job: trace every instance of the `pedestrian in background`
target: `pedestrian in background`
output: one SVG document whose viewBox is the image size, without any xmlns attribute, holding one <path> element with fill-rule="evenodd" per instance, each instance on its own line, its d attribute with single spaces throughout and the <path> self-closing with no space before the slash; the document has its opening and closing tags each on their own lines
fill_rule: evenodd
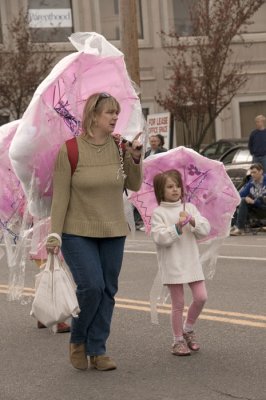
<svg viewBox="0 0 266 400">
<path fill-rule="evenodd" d="M 265 121 L 266 119 L 264 115 L 260 115 L 256 116 L 255 121 L 256 129 L 251 132 L 249 139 L 248 145 L 250 152 L 253 157 L 253 163 L 258 163 L 262 164 L 264 173 L 266 173 L 266 136 Z"/>
<path fill-rule="evenodd" d="M 165 152 L 168 150 L 164 147 L 165 143 L 165 140 L 163 135 L 159 134 L 155 135 L 159 138 L 160 142 L 159 146 L 161 150 L 161 152 Z"/>
<path fill-rule="evenodd" d="M 199 258 L 199 251 L 196 239 L 208 235 L 210 228 L 209 222 L 203 217 L 192 203 L 185 204 L 185 212 L 183 203 L 184 191 L 181 175 L 177 170 L 169 170 L 155 176 L 153 181 L 155 194 L 159 206 L 154 210 L 151 221 L 151 236 L 156 245 L 157 257 L 162 284 L 168 287 L 170 294 L 172 307 L 171 312 L 171 318 L 173 337 L 172 354 L 178 356 L 187 356 L 191 354 L 191 351 L 198 351 L 200 347 L 194 331 L 194 326 L 200 314 L 207 299 L 207 294 L 202 267 Z M 183 324 L 184 298 L 184 284 L 188 284 L 192 292 L 193 300 L 188 310 L 186 319 Z"/>
<path fill-rule="evenodd" d="M 149 138 L 150 148 L 146 151 L 145 155 L 145 159 L 146 158 L 152 155 L 162 153 L 162 152 L 166 152 L 168 150 L 163 147 L 165 142 L 164 139 L 163 135 L 159 134 L 153 134 L 155 135 L 150 135 Z M 141 230 L 139 231 L 145 232 L 145 229 L 143 221 L 141 216 L 139 212 L 135 206 L 133 210 L 134 214 L 134 220 L 135 222 L 136 230 Z"/>
<path fill-rule="evenodd" d="M 109 335 L 112 316 L 115 302 L 114 297 L 118 289 L 118 277 L 121 269 L 125 240 L 128 230 L 128 225 L 124 217 L 123 194 L 124 187 L 136 192 L 140 188 L 142 179 L 141 162 L 141 146 L 138 140 L 133 140 L 132 145 L 127 147 L 123 159 L 112 136 L 120 110 L 120 106 L 116 99 L 107 93 L 96 93 L 89 97 L 84 108 L 82 122 L 82 134 L 77 138 L 78 150 L 78 164 L 72 177 L 66 144 L 60 150 L 56 161 L 53 178 L 53 194 L 51 214 L 51 232 L 47 241 L 47 251 L 57 253 L 62 240 L 62 252 L 65 260 L 69 267 L 77 286 L 77 297 L 81 311 L 78 318 L 72 318 L 70 345 L 70 360 L 74 368 L 84 370 L 88 368 L 88 355 L 92 368 L 103 371 L 116 369 L 116 362 L 106 354 L 106 342 Z"/>
<path fill-rule="evenodd" d="M 149 140 L 150 148 L 146 151 L 145 156 L 145 158 L 150 157 L 148 156 L 152 155 L 167 151 L 167 150 L 161 147 L 161 140 L 159 136 L 155 134 L 149 136 Z"/>
</svg>

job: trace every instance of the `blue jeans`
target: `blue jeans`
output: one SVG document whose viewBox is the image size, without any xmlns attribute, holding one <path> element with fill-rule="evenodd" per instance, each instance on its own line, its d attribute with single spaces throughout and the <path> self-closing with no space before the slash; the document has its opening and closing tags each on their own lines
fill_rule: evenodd
<svg viewBox="0 0 266 400">
<path fill-rule="evenodd" d="M 68 265 L 77 286 L 76 292 L 81 311 L 78 318 L 73 318 L 72 321 L 70 343 L 85 343 L 87 354 L 92 356 L 106 353 L 106 342 L 109 335 L 112 316 L 115 303 L 114 297 L 118 289 L 118 279 L 121 268 L 125 241 L 125 237 L 103 238 L 96 238 L 84 237 L 63 233 L 62 238 L 62 252 L 65 260 Z"/>
<path fill-rule="evenodd" d="M 258 163 L 262 164 L 263 168 L 263 171 L 265 175 L 266 173 L 266 155 L 264 156 L 253 156 L 253 163 Z"/>
<path fill-rule="evenodd" d="M 266 217 L 266 206 L 257 207 L 251 204 L 248 204 L 245 200 L 245 198 L 242 198 L 238 209 L 236 221 L 236 225 L 238 229 L 244 229 L 248 219 L 249 214 L 254 214 L 258 217 Z"/>
</svg>

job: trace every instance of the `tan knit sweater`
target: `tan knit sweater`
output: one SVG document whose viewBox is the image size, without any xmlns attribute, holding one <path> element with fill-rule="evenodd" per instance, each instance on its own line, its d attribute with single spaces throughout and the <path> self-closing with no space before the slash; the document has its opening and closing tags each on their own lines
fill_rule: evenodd
<svg viewBox="0 0 266 400">
<path fill-rule="evenodd" d="M 124 158 L 124 170 L 127 176 L 124 183 L 121 172 L 119 172 L 120 164 L 118 148 L 111 136 L 104 145 L 92 145 L 85 136 L 81 136 L 77 138 L 79 153 L 78 165 L 72 177 L 71 176 L 71 169 L 67 153 L 66 145 L 64 144 L 60 150 L 56 161 L 53 179 L 53 195 L 51 215 L 51 232 L 59 234 L 61 237 L 62 232 L 81 236 L 92 237 L 110 237 L 123 236 L 128 233 L 128 227 L 124 216 L 123 197 L 123 190 L 124 186 L 130 190 L 137 191 L 140 187 L 142 179 L 141 164 L 135 164 L 130 154 L 127 151 Z"/>
</svg>

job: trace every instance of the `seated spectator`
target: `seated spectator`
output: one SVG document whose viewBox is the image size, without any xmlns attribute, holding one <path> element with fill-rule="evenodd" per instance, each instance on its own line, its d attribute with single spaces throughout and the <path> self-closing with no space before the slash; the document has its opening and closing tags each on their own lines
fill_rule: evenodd
<svg viewBox="0 0 266 400">
<path fill-rule="evenodd" d="M 254 214 L 259 217 L 263 217 L 266 218 L 266 174 L 263 174 L 263 167 L 261 163 L 256 163 L 251 165 L 250 169 L 251 171 L 251 178 L 241 190 L 240 193 L 241 198 L 241 202 L 235 215 L 233 219 L 237 222 L 233 227 L 230 233 L 231 236 L 237 236 L 242 235 L 250 213 Z"/>
</svg>

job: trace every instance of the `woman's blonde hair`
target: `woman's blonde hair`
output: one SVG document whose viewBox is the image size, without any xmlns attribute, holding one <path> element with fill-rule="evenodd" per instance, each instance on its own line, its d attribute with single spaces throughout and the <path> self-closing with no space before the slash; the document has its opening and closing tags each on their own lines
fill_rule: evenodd
<svg viewBox="0 0 266 400">
<path fill-rule="evenodd" d="M 84 107 L 82 119 L 82 134 L 84 135 L 88 134 L 89 136 L 93 137 L 92 128 L 94 124 L 96 115 L 100 114 L 103 110 L 106 105 L 112 110 L 120 112 L 120 105 L 114 97 L 107 93 L 103 92 L 104 93 L 96 93 L 90 96 L 87 100 Z"/>
<path fill-rule="evenodd" d="M 184 189 L 181 175 L 179 171 L 177 170 L 168 170 L 154 176 L 153 180 L 154 190 L 157 202 L 159 205 L 164 199 L 165 186 L 166 184 L 167 178 L 171 178 L 177 185 L 177 186 L 181 188 L 181 199 L 185 198 L 184 197 Z"/>
</svg>

